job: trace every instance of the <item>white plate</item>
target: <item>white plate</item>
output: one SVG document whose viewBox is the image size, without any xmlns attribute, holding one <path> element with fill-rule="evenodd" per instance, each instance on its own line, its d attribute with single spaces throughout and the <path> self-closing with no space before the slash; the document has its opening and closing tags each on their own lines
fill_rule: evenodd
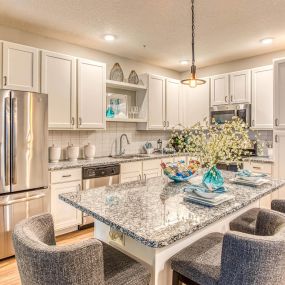
<svg viewBox="0 0 285 285">
<path fill-rule="evenodd" d="M 213 199 L 221 195 L 221 193 L 210 192 L 206 192 L 200 191 L 198 189 L 194 189 L 196 190 L 193 190 L 195 194 L 203 198 L 209 199 Z"/>
<path fill-rule="evenodd" d="M 239 177 L 236 177 L 229 180 L 229 181 L 234 183 L 243 185 L 248 186 L 255 186 L 253 187 L 264 185 L 262 184 L 270 183 L 270 180 L 262 178 L 259 179 L 255 181 L 253 180 L 240 179 Z"/>
</svg>

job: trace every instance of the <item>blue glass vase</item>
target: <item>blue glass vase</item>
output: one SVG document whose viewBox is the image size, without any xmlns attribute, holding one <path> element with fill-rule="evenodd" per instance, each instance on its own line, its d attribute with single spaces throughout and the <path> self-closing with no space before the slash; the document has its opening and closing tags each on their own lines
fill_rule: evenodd
<svg viewBox="0 0 285 285">
<path fill-rule="evenodd" d="M 221 187 L 224 183 L 224 179 L 220 170 L 215 166 L 214 166 L 207 170 L 203 176 L 203 183 L 209 184 L 210 185 L 214 188 L 216 188 Z"/>
</svg>

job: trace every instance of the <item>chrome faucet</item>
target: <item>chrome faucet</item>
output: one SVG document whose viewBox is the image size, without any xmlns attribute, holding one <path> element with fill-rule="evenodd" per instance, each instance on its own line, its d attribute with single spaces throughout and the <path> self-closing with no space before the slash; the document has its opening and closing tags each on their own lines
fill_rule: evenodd
<svg viewBox="0 0 285 285">
<path fill-rule="evenodd" d="M 127 134 L 122 134 L 120 137 L 120 145 L 119 149 L 120 147 L 119 154 L 119 155 L 123 155 L 125 153 L 125 149 L 122 148 L 122 143 L 123 137 L 125 137 L 128 145 L 129 143 L 130 145 L 130 142 L 128 138 Z"/>
</svg>

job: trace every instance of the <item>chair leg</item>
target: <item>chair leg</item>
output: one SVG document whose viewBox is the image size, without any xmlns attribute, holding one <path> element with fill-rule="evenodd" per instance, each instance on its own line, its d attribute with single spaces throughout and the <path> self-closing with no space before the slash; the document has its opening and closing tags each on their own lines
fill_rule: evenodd
<svg viewBox="0 0 285 285">
<path fill-rule="evenodd" d="M 175 271 L 173 271 L 172 284 L 173 285 L 181 285 L 182 284 L 179 278 L 180 276 L 180 274 Z"/>
<path fill-rule="evenodd" d="M 180 285 L 184 284 L 189 285 L 199 285 L 199 284 L 187 278 L 175 271 L 173 271 L 172 285 Z"/>
</svg>

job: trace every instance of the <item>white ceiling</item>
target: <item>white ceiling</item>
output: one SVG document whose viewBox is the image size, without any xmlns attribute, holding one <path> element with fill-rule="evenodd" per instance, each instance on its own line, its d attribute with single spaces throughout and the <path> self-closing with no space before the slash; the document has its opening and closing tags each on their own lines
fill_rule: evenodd
<svg viewBox="0 0 285 285">
<path fill-rule="evenodd" d="M 0 23 L 21 29 L 114 54 L 184 72 L 188 68 L 179 64 L 180 59 L 190 59 L 191 54 L 190 45 L 190 14 L 190 0 L 35 0 L 0 0 Z M 197 65 L 201 67 L 278 50 L 285 49 L 285 0 L 196 0 L 197 52 Z M 258 40 L 269 36 L 275 38 L 274 43 L 268 46 L 262 46 Z M 103 35 L 109 33 L 115 34 L 119 38 L 114 42 L 110 43 L 103 40 Z"/>
</svg>

